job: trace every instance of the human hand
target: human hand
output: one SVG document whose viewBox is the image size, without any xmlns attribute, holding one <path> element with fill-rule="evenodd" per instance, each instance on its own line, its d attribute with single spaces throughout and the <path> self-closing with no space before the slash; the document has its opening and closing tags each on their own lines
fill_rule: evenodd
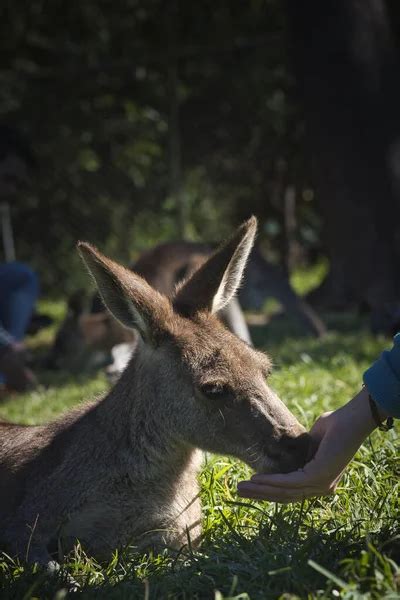
<svg viewBox="0 0 400 600">
<path fill-rule="evenodd" d="M 334 412 L 326 413 L 319 418 L 311 429 L 310 434 L 318 448 L 312 460 L 301 469 L 287 474 L 256 474 L 252 476 L 250 481 L 239 482 L 238 487 L 239 496 L 250 498 L 274 501 L 284 503 L 302 500 L 309 497 L 329 495 L 334 492 L 344 470 L 364 440 L 377 426 L 371 415 L 368 397 L 368 390 L 364 387 L 349 403 Z"/>
</svg>

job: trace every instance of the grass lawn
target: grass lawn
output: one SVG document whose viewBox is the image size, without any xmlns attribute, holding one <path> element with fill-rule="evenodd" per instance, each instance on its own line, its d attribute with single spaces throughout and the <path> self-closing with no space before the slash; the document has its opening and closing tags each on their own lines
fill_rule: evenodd
<svg viewBox="0 0 400 600">
<path fill-rule="evenodd" d="M 396 430 L 386 434 L 376 431 L 360 450 L 347 471 L 335 495 L 329 498 L 282 506 L 272 503 L 240 500 L 236 493 L 236 482 L 249 476 L 249 469 L 237 460 L 218 456 L 207 458 L 201 474 L 203 511 L 204 541 L 200 549 L 183 548 L 181 554 L 116 556 L 109 565 L 98 565 L 78 550 L 67 562 L 67 569 L 84 586 L 78 596 L 96 599 L 125 599 L 202 598 L 206 599 L 323 598 L 400 598 L 400 542 L 399 461 L 400 439 Z M 279 319 L 266 328 L 257 328 L 252 332 L 256 343 L 271 355 L 276 367 L 270 382 L 290 408 L 308 428 L 323 411 L 334 409 L 358 392 L 363 371 L 391 341 L 372 337 L 364 324 L 350 316 L 330 316 L 328 321 L 334 331 L 321 341 L 299 336 L 296 328 Z M 41 379 L 46 387 L 32 394 L 9 399 L 0 406 L 0 416 L 22 423 L 41 423 L 74 405 L 107 389 L 107 383 L 102 375 L 76 377 L 65 374 L 40 373 Z M 0 599 L 56 598 L 60 600 L 66 596 L 62 581 L 52 579 L 2 554 L 0 558 Z M 48 332 L 31 339 L 35 352 L 39 354 L 51 338 Z M 59 318 L 62 312 L 59 305 L 49 303 L 46 308 Z"/>
</svg>

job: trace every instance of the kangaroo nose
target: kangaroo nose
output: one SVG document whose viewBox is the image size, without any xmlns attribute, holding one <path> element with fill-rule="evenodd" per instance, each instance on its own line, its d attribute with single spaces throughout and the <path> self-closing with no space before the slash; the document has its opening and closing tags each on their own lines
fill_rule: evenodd
<svg viewBox="0 0 400 600">
<path fill-rule="evenodd" d="M 311 436 L 305 431 L 299 435 L 283 435 L 280 441 L 280 446 L 285 470 L 295 470 L 301 467 L 312 458 L 313 452 L 314 450 Z"/>
<path fill-rule="evenodd" d="M 282 436 L 281 441 L 280 441 L 284 450 L 291 454 L 298 454 L 303 456 L 307 456 L 309 447 L 311 442 L 311 439 L 308 433 L 304 432 L 297 436 L 290 436 L 288 435 Z"/>
</svg>

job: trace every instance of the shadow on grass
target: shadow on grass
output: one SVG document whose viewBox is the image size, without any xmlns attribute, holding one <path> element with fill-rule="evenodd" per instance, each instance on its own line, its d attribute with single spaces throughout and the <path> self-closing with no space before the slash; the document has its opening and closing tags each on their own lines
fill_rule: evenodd
<svg viewBox="0 0 400 600">
<path fill-rule="evenodd" d="M 329 365 L 333 359 L 341 356 L 354 359 L 354 361 L 371 363 L 378 357 L 383 348 L 392 346 L 390 338 L 377 337 L 372 335 L 368 330 L 365 320 L 350 314 L 336 315 L 328 315 L 329 333 L 324 337 L 319 339 L 306 334 L 299 330 L 298 326 L 283 316 L 265 325 L 250 327 L 251 333 L 255 346 L 261 348 L 270 354 L 277 363 L 288 366 L 299 362 L 301 356 L 306 354 L 308 360 L 325 367 Z"/>
<path fill-rule="evenodd" d="M 54 389 L 67 388 L 72 382 L 74 386 L 85 386 L 96 378 L 104 376 L 102 372 L 99 368 L 98 370 L 90 370 L 77 373 L 73 373 L 66 371 L 58 371 L 42 370 L 38 371 L 38 377 L 39 375 L 41 385 L 45 388 L 56 388 Z M 104 377 L 104 381 L 105 385 L 108 385 L 105 376 Z"/>
<path fill-rule="evenodd" d="M 194 552 L 184 548 L 179 555 L 170 552 L 157 557 L 135 556 L 130 560 L 123 558 L 110 569 L 102 569 L 97 578 L 102 583 L 96 584 L 96 573 L 93 567 L 80 569 L 81 575 L 77 577 L 83 584 L 78 596 L 95 600 L 129 600 L 139 598 L 154 600 L 162 598 L 187 599 L 214 599 L 216 590 L 229 597 L 246 594 L 253 600 L 280 597 L 284 594 L 304 597 L 323 589 L 329 598 L 334 587 L 338 587 L 336 582 L 328 579 L 309 564 L 310 559 L 340 579 L 357 581 L 360 592 L 369 591 L 386 577 L 381 552 L 396 562 L 400 561 L 400 528 L 386 528 L 368 538 L 357 534 L 357 530 L 347 531 L 339 529 L 326 534 L 326 524 L 323 530 L 311 527 L 299 534 L 301 510 L 293 510 L 288 519 L 286 511 L 281 511 L 265 522 L 256 535 L 247 538 L 238 530 L 219 536 L 214 531 L 213 538 L 204 541 L 199 551 Z M 63 598 L 55 594 L 66 584 L 62 579 L 53 579 L 31 571 L 15 577 L 8 573 L 9 581 L 3 576 L 0 586 L 1 600 L 20 600 L 24 598 Z M 375 581 L 377 570 L 384 573 Z M 89 578 L 93 579 L 90 585 L 83 583 Z"/>
</svg>

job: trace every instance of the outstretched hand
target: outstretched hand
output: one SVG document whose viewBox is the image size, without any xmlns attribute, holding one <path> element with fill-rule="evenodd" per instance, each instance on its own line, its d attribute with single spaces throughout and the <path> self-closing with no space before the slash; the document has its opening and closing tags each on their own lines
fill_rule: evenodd
<svg viewBox="0 0 400 600">
<path fill-rule="evenodd" d="M 249 498 L 273 501 L 284 503 L 302 500 L 309 497 L 329 495 L 334 492 L 344 470 L 364 440 L 375 429 L 376 424 L 372 417 L 369 405 L 367 388 L 363 388 L 349 403 L 334 412 L 326 413 L 319 418 L 311 429 L 310 434 L 318 447 L 317 451 L 312 460 L 301 469 L 287 474 L 256 474 L 252 476 L 250 481 L 243 481 L 238 483 L 238 492 L 240 496 Z"/>
</svg>

